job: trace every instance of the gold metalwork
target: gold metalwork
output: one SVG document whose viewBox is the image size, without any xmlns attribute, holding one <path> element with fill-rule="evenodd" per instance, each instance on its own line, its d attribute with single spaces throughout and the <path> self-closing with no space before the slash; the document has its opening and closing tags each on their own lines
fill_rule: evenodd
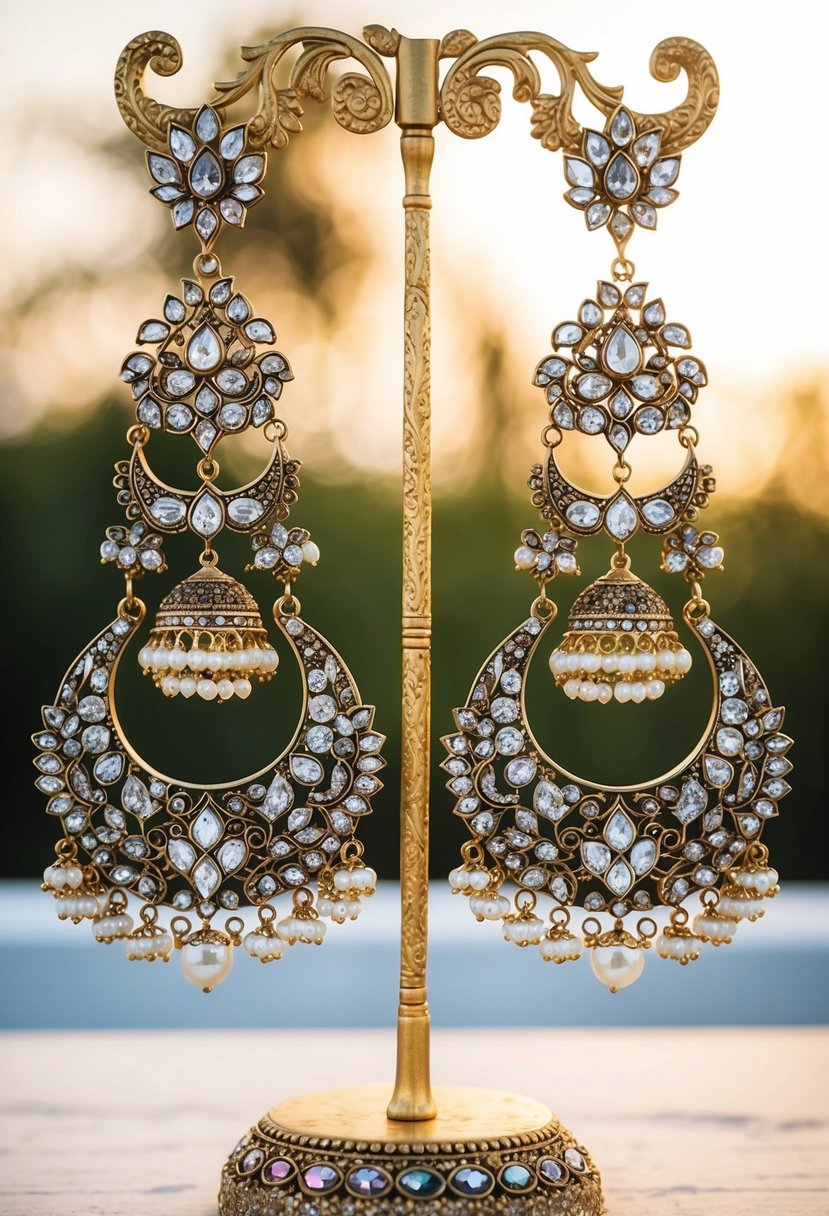
<svg viewBox="0 0 829 1216">
<path fill-rule="evenodd" d="M 394 1119 L 430 1119 L 437 1111 L 430 1091 L 429 1026 L 426 979 L 428 896 L 428 846 L 430 749 L 431 608 L 430 290 L 429 177 L 434 149 L 433 128 L 437 121 L 437 41 L 401 39 L 398 48 L 398 86 L 396 119 L 401 129 L 401 149 L 405 178 L 403 466 L 402 701 L 401 804 L 400 821 L 401 954 L 396 1081 L 388 1112 Z"/>
<path fill-rule="evenodd" d="M 297 1188 L 311 1197 L 323 1216 L 334 1216 L 346 1209 L 363 1214 L 385 1210 L 385 1196 L 413 1197 L 400 1180 L 412 1169 L 435 1177 L 435 1188 L 421 1197 L 440 1198 L 440 1210 L 459 1214 L 473 1210 L 483 1216 L 506 1216 L 520 1202 L 522 1211 L 543 1216 L 599 1216 L 603 1208 L 599 1175 L 586 1151 L 541 1102 L 498 1091 L 438 1087 L 435 1092 L 440 1115 L 427 1121 L 391 1121 L 383 1116 L 384 1087 L 373 1085 L 304 1096 L 285 1102 L 268 1113 L 240 1142 L 223 1169 L 219 1200 L 222 1216 L 242 1216 L 253 1211 L 288 1212 Z M 387 1187 L 376 1198 L 351 1181 L 356 1170 L 376 1171 Z M 321 1166 L 333 1172 L 330 1190 L 323 1194 L 304 1183 L 304 1171 Z M 479 1194 L 469 1197 L 457 1175 L 470 1167 L 486 1179 Z M 510 1165 L 523 1166 L 529 1179 L 518 1193 L 502 1180 Z M 268 1165 L 278 1160 L 281 1181 L 270 1181 Z"/>
<path fill-rule="evenodd" d="M 301 131 L 302 99 L 308 97 L 320 102 L 326 99 L 326 74 L 334 62 L 354 57 L 368 74 L 348 73 L 338 78 L 332 92 L 333 114 L 340 125 L 351 132 L 365 134 L 382 129 L 392 118 L 393 102 L 390 79 L 381 59 L 372 49 L 346 33 L 318 27 L 304 27 L 288 31 L 259 46 L 242 48 L 242 57 L 249 65 L 234 81 L 217 83 L 212 108 L 222 112 L 256 88 L 260 91 L 260 107 L 248 130 L 251 146 L 284 148 L 291 134 Z M 177 74 L 184 59 L 177 39 L 162 31 L 151 31 L 134 38 L 121 53 L 115 72 L 115 96 L 126 126 L 149 148 L 165 151 L 170 122 L 189 127 L 195 117 L 196 109 L 178 109 L 156 102 L 143 91 L 144 75 L 148 68 L 163 77 Z M 285 53 L 298 47 L 302 50 L 291 69 L 286 87 L 279 87 L 276 80 Z"/>
</svg>

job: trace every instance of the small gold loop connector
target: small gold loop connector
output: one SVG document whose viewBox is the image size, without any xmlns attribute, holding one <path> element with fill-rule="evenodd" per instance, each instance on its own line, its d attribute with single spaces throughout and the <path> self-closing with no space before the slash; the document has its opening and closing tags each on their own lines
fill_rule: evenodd
<svg viewBox="0 0 829 1216">
<path fill-rule="evenodd" d="M 621 485 L 628 481 L 632 474 L 632 466 L 622 457 L 618 457 L 612 471 L 613 478 L 617 483 Z"/>
<path fill-rule="evenodd" d="M 546 594 L 546 588 L 542 587 L 541 593 L 533 602 L 531 606 L 531 616 L 536 619 L 547 621 L 553 620 L 557 614 L 558 609 L 554 601 L 550 600 Z"/>
<path fill-rule="evenodd" d="M 563 433 L 559 427 L 554 423 L 550 423 L 541 431 L 541 441 L 543 445 L 551 449 L 556 448 L 562 441 L 563 437 Z"/>
<path fill-rule="evenodd" d="M 286 594 L 276 600 L 274 604 L 273 611 L 274 618 L 278 621 L 279 616 L 298 616 L 301 610 L 301 605 L 299 599 L 290 592 L 290 585 L 287 585 Z"/>
<path fill-rule="evenodd" d="M 262 432 L 265 438 L 269 442 L 276 442 L 286 439 L 288 434 L 288 428 L 286 423 L 281 419 L 271 419 L 265 425 Z"/>
<path fill-rule="evenodd" d="M 200 566 L 204 567 L 215 568 L 218 564 L 218 553 L 211 547 L 206 545 L 199 557 Z"/>
<path fill-rule="evenodd" d="M 214 481 L 219 474 L 220 468 L 218 461 L 210 457 L 204 457 L 198 463 L 196 467 L 197 474 L 203 481 L 210 482 Z"/>
<path fill-rule="evenodd" d="M 132 446 L 144 446 L 148 441 L 150 432 L 148 427 L 142 424 L 136 424 L 129 427 L 126 433 L 126 442 Z"/>
<path fill-rule="evenodd" d="M 680 428 L 678 434 L 679 442 L 684 448 L 693 449 L 699 444 L 699 433 L 696 427 L 690 424 L 686 424 Z"/>
<path fill-rule="evenodd" d="M 635 271 L 635 266 L 628 258 L 618 257 L 613 260 L 611 267 L 611 273 L 614 280 L 625 282 L 632 281 Z"/>
</svg>

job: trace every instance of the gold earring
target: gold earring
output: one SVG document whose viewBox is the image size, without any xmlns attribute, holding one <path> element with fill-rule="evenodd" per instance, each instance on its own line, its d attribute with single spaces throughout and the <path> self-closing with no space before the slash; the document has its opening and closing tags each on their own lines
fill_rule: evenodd
<svg viewBox="0 0 829 1216">
<path fill-rule="evenodd" d="M 292 373 L 271 325 L 223 273 L 213 246 L 223 225 L 243 226 L 247 209 L 261 199 L 266 154 L 248 151 L 245 125 L 223 128 L 216 110 L 204 105 L 187 125 L 179 112 L 168 133 L 169 153 L 147 152 L 153 195 L 170 207 L 175 228 L 194 227 L 202 245 L 191 278 L 164 300 L 161 316 L 140 325 L 137 350 L 126 357 L 121 371 L 136 403 L 136 423 L 128 430 L 129 459 L 117 463 L 114 485 L 127 522 L 108 529 L 100 558 L 122 570 L 126 587 L 115 616 L 72 663 L 35 736 L 38 787 L 62 829 L 55 862 L 45 871 L 43 888 L 54 894 L 61 919 L 90 920 L 98 941 L 123 940 L 130 960 L 167 960 L 179 949 L 186 979 L 208 991 L 228 976 L 237 946 L 263 962 L 277 960 L 289 944 L 321 944 L 328 920 L 354 919 L 377 881 L 354 834 L 380 786 L 382 736 L 374 730 L 374 707 L 363 704 L 352 675 L 331 643 L 301 617 L 294 586 L 302 567 L 316 564 L 320 552 L 307 532 L 286 521 L 297 499 L 299 464 L 285 450 L 286 425 L 275 416 L 275 404 Z M 254 683 L 272 678 L 278 661 L 254 598 L 241 581 L 219 570 L 215 545 L 224 528 L 251 537 L 254 551 L 248 570 L 270 572 L 284 591 L 272 608 L 275 620 L 301 671 L 303 696 L 300 718 L 290 745 L 264 768 L 242 779 L 203 787 L 157 773 L 132 747 L 119 721 L 115 701 L 116 674 L 128 646 L 137 640 L 146 610 L 134 587 L 145 574 L 165 572 L 164 537 L 190 531 L 202 545 L 198 569 L 166 594 L 137 658 L 165 696 L 198 697 L 219 703 L 250 696 Z M 217 449 L 226 435 L 258 427 L 273 446 L 268 467 L 255 481 L 236 489 L 218 489 Z M 145 454 L 154 431 L 190 436 L 198 451 L 199 488 L 184 491 L 156 478 Z M 258 909 L 258 925 L 246 933 L 240 909 Z M 284 893 L 291 900 L 288 914 L 280 920 L 273 902 Z"/>
<path fill-rule="evenodd" d="M 452 890 L 467 894 L 476 919 L 500 921 L 505 940 L 537 947 L 543 959 L 559 963 L 578 958 L 587 947 L 595 975 L 614 992 L 636 981 L 654 938 L 658 955 L 685 964 L 698 957 L 704 944 L 728 944 L 742 920 L 756 920 L 779 887 L 760 834 L 788 789 L 790 738 L 781 732 L 783 717 L 753 662 L 712 618 L 701 588 L 705 576 L 722 568 L 724 553 L 715 534 L 697 526 L 715 486 L 710 466 L 700 463 L 691 412 L 707 376 L 685 325 L 669 320 L 663 301 L 640 282 L 624 252 L 634 228 L 655 229 L 658 210 L 674 202 L 681 157 L 663 138 L 663 128 L 618 106 L 602 131 L 583 131 L 582 156 L 566 156 L 567 202 L 584 213 L 588 229 L 608 227 L 617 250 L 609 279 L 552 333 L 553 351 L 537 365 L 534 383 L 543 389 L 550 409 L 544 464 L 533 466 L 529 483 L 543 526 L 523 532 L 514 564 L 532 574 L 540 591 L 525 618 L 483 663 L 464 706 L 455 711 L 457 731 L 446 737 L 448 784 L 469 833 L 461 865 L 450 874 Z M 605 534 L 616 547 L 608 572 L 581 592 L 573 604 L 566 632 L 549 659 L 554 682 L 570 698 L 599 703 L 656 700 L 691 667 L 692 657 L 680 640 L 666 602 L 631 570 L 624 544 L 638 532 L 662 539 L 662 570 L 684 577 L 692 590 L 682 617 L 711 670 L 713 701 L 709 724 L 685 761 L 662 776 L 631 787 L 600 785 L 574 776 L 538 744 L 526 715 L 525 686 L 530 665 L 557 611 L 546 589 L 558 575 L 576 576 L 578 542 Z M 636 497 L 624 487 L 632 471 L 626 455 L 632 438 L 674 430 L 685 455 L 680 473 L 659 491 Z M 560 468 L 555 453 L 570 431 L 603 436 L 614 452 L 615 492 L 605 497 L 572 485 Z M 574 909 L 591 913 L 574 933 Z M 518 888 L 512 902 L 502 893 L 506 882 Z M 650 912 L 668 910 L 662 930 Z M 542 898 L 553 904 L 546 924 L 541 911 Z"/>
</svg>

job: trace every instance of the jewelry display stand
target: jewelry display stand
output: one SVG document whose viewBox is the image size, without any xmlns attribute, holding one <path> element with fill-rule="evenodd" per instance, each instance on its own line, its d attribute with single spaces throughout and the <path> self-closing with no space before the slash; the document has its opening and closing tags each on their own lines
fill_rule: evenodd
<svg viewBox="0 0 829 1216">
<path fill-rule="evenodd" d="M 500 86 L 484 69 L 506 69 L 512 74 L 514 99 L 532 106 L 532 135 L 548 150 L 565 152 L 570 204 L 585 213 L 588 229 L 608 225 L 618 253 L 612 272 L 615 284 L 600 283 L 595 300 L 581 305 L 580 321 L 558 326 L 553 344 L 574 346 L 573 358 L 566 364 L 552 355 L 535 373 L 552 406 L 557 393 L 601 396 L 643 366 L 662 371 L 640 376 L 642 394 L 624 424 L 573 396 L 572 408 L 555 406 L 549 431 L 573 426 L 595 434 L 603 426 L 618 454 L 614 500 L 554 498 L 543 513 L 552 530 L 543 538 L 529 531 L 515 561 L 538 580 L 540 592 L 529 617 L 482 669 L 463 710 L 456 710 L 458 757 L 452 758 L 453 739 L 447 736 L 449 781 L 460 797 L 462 789 L 493 787 L 496 762 L 463 758 L 489 756 L 473 734 L 484 710 L 496 723 L 516 721 L 523 714 L 523 674 L 554 607 L 543 590 L 558 561 L 560 572 L 576 573 L 575 542 L 604 529 L 618 545 L 612 570 L 578 599 L 581 615 L 553 657 L 555 678 L 569 696 L 617 700 L 655 698 L 687 669 L 664 602 L 630 573 L 623 541 L 637 529 L 659 534 L 697 516 L 714 484 L 695 456 L 689 407 L 677 396 L 673 407 L 686 411 L 672 420 L 650 407 L 658 428 L 675 426 L 688 455 L 684 472 L 657 500 L 632 499 L 622 488 L 631 473 L 622 452 L 648 407 L 646 393 L 685 392 L 667 345 L 689 345 L 685 327 L 665 324 L 664 310 L 652 325 L 643 304 L 645 284 L 631 285 L 633 266 L 623 256 L 632 227 L 656 226 L 654 207 L 666 205 L 677 193 L 669 188 L 678 173 L 678 154 L 705 131 L 717 108 L 718 74 L 708 53 L 689 38 L 667 38 L 651 55 L 650 72 L 659 81 L 673 81 L 684 70 L 689 79 L 686 98 L 669 112 L 645 116 L 621 105 L 622 89 L 600 85 L 587 68 L 596 55 L 572 51 L 544 33 L 510 33 L 478 41 L 468 30 L 453 31 L 441 40 L 407 38 L 379 26 L 367 26 L 360 41 L 346 33 L 313 27 L 290 30 L 242 53 L 245 66 L 236 80 L 216 85 L 213 100 L 198 113 L 155 102 L 143 89 L 147 68 L 164 77 L 177 73 L 182 51 L 173 36 L 155 31 L 138 36 L 123 51 L 116 70 L 116 99 L 127 127 L 148 148 L 154 194 L 173 209 L 177 228 L 194 221 L 204 251 L 196 258 L 199 283 L 185 279 L 182 301 L 168 295 L 164 321 L 144 322 L 138 341 L 160 344 L 158 363 L 139 352 L 126 361 L 123 374 L 141 405 L 130 433 L 132 460 L 116 465 L 119 500 L 159 530 L 182 531 L 187 525 L 205 539 L 201 570 L 182 583 L 163 602 L 140 662 L 168 695 L 193 695 L 200 677 L 181 677 L 187 657 L 196 654 L 198 627 L 191 652 L 179 647 L 182 624 L 193 628 L 194 613 L 204 632 L 211 630 L 203 664 L 220 656 L 235 661 L 236 680 L 203 671 L 198 695 L 213 698 L 249 695 L 249 674 L 267 678 L 276 665 L 256 607 L 241 585 L 218 570 L 211 543 L 223 525 L 252 533 L 257 514 L 266 520 L 253 483 L 242 491 L 220 491 L 213 486 L 218 467 L 210 454 L 226 406 L 195 426 L 194 437 L 203 445 L 199 469 L 204 485 L 187 497 L 152 480 L 142 451 L 151 430 L 194 428 L 193 409 L 175 402 L 222 366 L 229 393 L 237 392 L 230 377 L 246 382 L 243 373 L 231 369 L 261 367 L 275 397 L 281 392 L 281 380 L 291 378 L 283 356 L 258 355 L 255 343 L 275 340 L 270 323 L 250 318 L 250 304 L 240 294 L 229 300 L 232 280 L 217 280 L 222 271 L 210 248 L 221 223 L 242 224 L 246 207 L 262 196 L 255 182 L 265 173 L 264 151 L 282 150 L 301 128 L 301 101 L 326 99 L 330 66 L 351 59 L 359 69 L 331 78 L 333 116 L 350 133 L 370 135 L 394 120 L 400 129 L 404 190 L 401 881 L 400 987 L 394 1088 L 379 1085 L 312 1094 L 281 1102 L 244 1135 L 222 1170 L 219 1209 L 223 1216 L 369 1216 L 369 1212 L 422 1210 L 448 1213 L 539 1213 L 539 1216 L 599 1216 L 603 1208 L 600 1173 L 580 1139 L 567 1130 L 541 1102 L 508 1093 L 473 1088 L 433 1088 L 430 1079 L 430 1019 L 426 983 L 430 769 L 431 516 L 433 514 L 430 453 L 430 172 L 434 154 L 434 129 L 441 121 L 457 136 L 472 139 L 488 135 L 499 124 Z M 543 941 L 533 888 L 546 884 L 560 904 L 577 902 L 575 884 L 602 877 L 611 893 L 586 908 L 610 912 L 616 927 L 584 941 L 592 949 L 594 971 L 612 988 L 633 980 L 633 963 L 641 970 L 642 952 L 656 933 L 639 926 L 639 938 L 622 929 L 622 916 L 652 906 L 651 895 L 627 904 L 635 878 L 652 868 L 662 901 L 679 906 L 690 882 L 677 877 L 676 850 L 685 844 L 685 824 L 698 818 L 710 793 L 736 779 L 734 764 L 706 755 L 701 777 L 703 743 L 670 777 L 682 789 L 659 793 L 663 807 L 683 825 L 658 830 L 644 792 L 624 803 L 633 786 L 611 792 L 618 799 L 581 812 L 585 824 L 570 829 L 574 877 L 558 880 L 542 867 L 558 855 L 551 844 L 524 870 L 514 915 L 506 915 L 495 876 L 480 868 L 486 847 L 497 857 L 491 816 L 468 816 L 475 840 L 464 846 L 465 866 L 453 872 L 453 888 L 478 893 L 478 919 L 504 919 L 504 936 L 520 945 L 539 944 L 543 958 L 555 962 L 577 957 L 582 945 L 566 929 L 569 913 L 550 927 Z M 198 892 L 202 881 L 200 912 L 205 927 L 195 932 L 186 917 L 174 917 L 168 932 L 155 923 L 155 907 L 143 911 L 144 926 L 133 934 L 123 892 L 104 909 L 100 880 L 89 865 L 82 873 L 72 839 L 58 847 L 59 863 L 47 871 L 46 886 L 64 902 L 60 916 L 97 918 L 94 923 L 99 940 L 127 939 L 130 957 L 165 958 L 182 947 L 186 976 L 208 988 L 230 971 L 231 945 L 241 945 L 244 924 L 238 916 L 227 922 L 228 936 L 206 924 L 216 908 L 207 897 L 219 888 L 218 840 L 224 839 L 228 869 L 252 852 L 246 807 L 283 814 L 293 796 L 279 774 L 266 794 L 264 783 L 234 797 L 227 804 L 237 821 L 222 817 L 208 794 L 190 798 L 193 785 L 173 797 L 171 779 L 137 770 L 141 757 L 124 748 L 92 761 L 94 778 L 111 788 L 125 773 L 131 773 L 121 795 L 123 809 L 139 818 L 160 815 L 163 802 L 172 819 L 137 839 L 138 856 L 164 855 L 165 874 L 186 872 Z M 81 718 L 96 724 L 82 731 L 89 754 L 104 752 L 118 724 L 110 698 L 119 654 L 145 615 L 129 574 L 118 617 L 68 673 L 60 696 L 61 707 L 45 709 L 39 787 L 63 806 L 49 807 L 62 815 L 71 801 L 62 791 L 64 768 L 76 796 L 91 806 L 110 797 L 91 788 L 86 773 L 78 778 L 79 743 L 72 764 L 56 759 L 60 734 L 77 700 Z M 729 725 L 720 735 L 738 734 L 732 723 L 745 722 L 750 710 L 734 699 L 738 684 L 758 722 L 763 712 L 768 721 L 752 730 L 756 737 L 769 733 L 778 787 L 789 763 L 781 758 L 788 744 L 778 729 L 783 711 L 769 710 L 759 676 L 726 636 L 715 634 L 700 590 L 707 554 L 710 569 L 723 555 L 711 540 L 681 555 L 693 592 L 684 619 L 709 651 L 709 663 L 719 686 L 708 730 L 718 726 L 718 712 Z M 371 734 L 373 710 L 363 707 L 346 667 L 333 648 L 299 619 L 290 577 L 273 611 L 290 644 L 295 636 L 307 649 L 294 648 L 308 679 L 303 710 L 319 705 L 319 717 L 303 723 L 306 739 L 330 737 L 310 752 L 330 750 L 333 731 L 323 724 L 339 711 L 331 695 L 310 695 L 329 686 L 349 708 L 338 715 L 354 740 L 334 755 L 374 754 L 383 737 Z M 765 853 L 744 815 L 742 888 L 729 887 L 731 916 L 755 919 L 758 894 L 773 894 L 776 874 L 765 868 Z M 684 963 L 697 956 L 699 940 L 730 940 L 722 926 L 735 924 L 711 908 L 696 936 L 686 927 L 687 913 L 675 906 L 671 925 L 656 944 L 658 953 Z M 253 426 L 269 417 L 283 498 L 266 500 L 281 522 L 294 501 L 298 464 L 291 465 L 280 447 L 283 436 L 267 397 L 253 405 Z M 629 631 L 635 623 L 649 647 L 650 683 L 621 674 L 639 667 L 600 666 L 600 656 L 637 648 L 612 619 L 622 612 L 633 614 L 624 624 Z M 322 941 L 323 930 L 306 887 L 294 891 L 294 918 L 281 936 L 285 941 Z M 343 846 L 341 887 L 350 898 L 370 888 L 373 874 L 360 865 L 361 847 Z M 273 908 L 262 921 L 248 950 L 268 962 L 283 950 L 272 924 Z M 536 772 L 540 747 L 530 756 L 498 749 L 511 758 L 506 785 L 524 787 Z M 606 123 L 605 135 L 583 132 L 571 109 L 577 87 Z M 283 561 L 290 545 L 312 565 L 319 553 L 306 532 L 285 533 L 270 566 Z M 114 528 L 103 558 L 128 570 L 138 543 Z M 129 887 L 137 875 L 104 851 L 100 865 L 115 887 Z M 222 135 L 229 109 L 249 95 L 257 101 L 245 127 L 228 128 Z M 559 77 L 560 93 L 544 93 L 534 52 L 550 60 Z M 180 377 L 161 405 L 147 396 L 156 374 L 161 385 Z M 323 762 L 306 756 L 303 785 L 322 781 Z M 541 466 L 536 466 L 533 503 L 547 505 Z M 159 537 L 145 568 L 164 569 Z M 152 904 L 164 902 L 154 879 L 141 891 Z M 333 881 L 319 894 L 331 913 L 337 899 Z M 113 843 L 124 825 L 124 813 L 115 810 L 110 828 Z M 228 611 L 246 638 L 229 643 Z M 583 792 L 564 784 L 563 800 L 575 806 Z M 586 649 L 584 627 L 606 631 Z M 519 794 L 491 794 L 498 804 L 519 803 Z M 379 781 L 362 775 L 358 791 L 378 789 Z M 186 366 L 166 343 L 186 344 Z M 632 860 L 631 843 L 640 829 L 638 861 Z M 661 680 L 656 665 L 668 653 L 667 673 Z M 81 698 L 91 671 L 95 694 Z M 506 651 L 515 665 L 506 671 L 499 656 Z M 685 384 L 687 402 L 694 402 L 697 388 Z M 736 866 L 737 847 L 721 866 Z M 529 728 L 512 735 L 533 742 Z M 646 348 L 661 352 L 645 365 Z M 247 406 L 235 405 L 241 427 Z M 193 908 L 193 896 L 173 908 Z M 252 867 L 245 882 L 261 881 Z M 630 212 L 622 214 L 620 199 L 628 199 Z M 189 417 L 179 428 L 168 420 Z M 548 786 L 562 806 L 560 789 Z M 696 384 L 705 383 L 698 363 Z"/>
</svg>

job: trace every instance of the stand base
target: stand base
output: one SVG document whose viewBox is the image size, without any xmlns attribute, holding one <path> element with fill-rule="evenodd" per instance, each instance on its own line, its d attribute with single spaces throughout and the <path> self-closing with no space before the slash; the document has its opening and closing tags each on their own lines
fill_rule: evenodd
<svg viewBox="0 0 829 1216">
<path fill-rule="evenodd" d="M 462 1216 L 599 1216 L 603 1209 L 600 1177 L 587 1152 L 541 1103 L 505 1092 L 441 1087 L 434 1092 L 440 1114 L 433 1121 L 392 1123 L 384 1115 L 392 1088 L 374 1084 L 294 1098 L 271 1110 L 244 1136 L 223 1168 L 219 1201 L 220 1216 L 377 1216 L 381 1213 Z"/>
</svg>

